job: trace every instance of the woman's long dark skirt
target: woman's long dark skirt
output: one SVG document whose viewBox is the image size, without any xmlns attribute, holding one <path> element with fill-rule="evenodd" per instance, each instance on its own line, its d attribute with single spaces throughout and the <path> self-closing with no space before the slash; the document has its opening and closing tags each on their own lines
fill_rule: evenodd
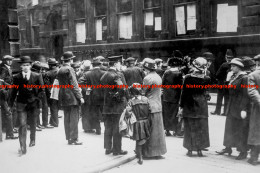
<svg viewBox="0 0 260 173">
<path fill-rule="evenodd" d="M 184 139 L 183 146 L 188 150 L 195 151 L 204 149 L 209 147 L 210 145 L 209 137 L 208 118 L 184 118 Z"/>
<path fill-rule="evenodd" d="M 178 115 L 179 104 L 171 103 L 172 102 L 167 102 L 163 101 L 162 104 L 163 111 L 163 115 L 164 129 L 167 130 L 171 130 L 176 132 L 177 130 L 178 120 L 177 113 Z"/>
</svg>

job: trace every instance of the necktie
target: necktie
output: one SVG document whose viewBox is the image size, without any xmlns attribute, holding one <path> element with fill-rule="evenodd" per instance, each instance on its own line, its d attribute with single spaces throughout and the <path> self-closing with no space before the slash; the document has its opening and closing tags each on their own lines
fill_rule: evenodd
<svg viewBox="0 0 260 173">
<path fill-rule="evenodd" d="M 27 74 L 24 74 L 24 79 L 27 80 L 29 80 L 27 78 Z"/>
</svg>

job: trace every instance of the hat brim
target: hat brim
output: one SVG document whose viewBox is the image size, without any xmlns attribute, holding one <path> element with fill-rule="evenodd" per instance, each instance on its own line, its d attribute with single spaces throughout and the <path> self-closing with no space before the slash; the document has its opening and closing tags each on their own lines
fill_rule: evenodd
<svg viewBox="0 0 260 173">
<path fill-rule="evenodd" d="M 22 64 L 23 63 L 32 63 L 34 61 L 18 61 L 18 63 Z"/>
<path fill-rule="evenodd" d="M 62 55 L 61 59 L 62 61 L 66 60 L 70 60 L 75 58 L 77 56 L 73 56 L 69 58 L 65 59 L 64 58 Z"/>
<path fill-rule="evenodd" d="M 156 68 L 150 68 L 146 66 L 143 65 L 143 68 L 150 70 L 156 70 Z"/>
<path fill-rule="evenodd" d="M 244 65 L 241 63 L 242 64 L 238 63 L 232 62 L 229 64 L 234 65 L 235 65 L 241 68 L 244 68 Z"/>
</svg>

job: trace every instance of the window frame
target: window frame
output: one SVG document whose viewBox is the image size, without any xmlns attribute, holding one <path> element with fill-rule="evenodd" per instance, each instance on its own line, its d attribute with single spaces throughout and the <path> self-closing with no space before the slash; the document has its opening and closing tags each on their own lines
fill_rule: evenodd
<svg viewBox="0 0 260 173">
<path fill-rule="evenodd" d="M 107 35 L 108 37 L 108 12 L 107 14 L 108 10 L 108 0 L 104 0 L 106 1 L 106 10 L 105 15 L 101 14 L 103 15 L 97 15 L 96 12 L 96 4 L 95 2 L 94 15 L 94 26 L 95 30 L 94 28 L 95 34 L 95 42 L 98 43 L 107 43 L 107 37 L 105 40 L 101 39 L 103 40 L 97 40 L 96 35 L 97 31 L 96 24 L 97 20 L 101 18 L 106 17 L 106 21 L 107 25 L 106 24 L 107 28 Z M 103 34 L 102 37 L 103 38 Z"/>
<path fill-rule="evenodd" d="M 78 45 L 82 45 L 86 44 L 87 30 L 86 25 L 87 27 L 86 18 L 86 12 L 87 14 L 86 9 L 86 5 L 84 0 L 83 0 L 84 6 L 84 16 L 79 18 L 78 19 L 75 12 L 74 17 L 73 23 L 74 21 L 75 36 L 74 35 L 75 40 L 75 44 Z M 85 42 L 81 43 L 83 42 L 77 42 L 77 32 L 76 23 L 85 23 Z M 77 1 L 72 1 L 74 2 L 73 5 L 73 11 L 74 13 L 77 7 L 77 5 L 76 7 L 77 3 L 74 3 Z"/>
<path fill-rule="evenodd" d="M 237 13 L 238 19 L 237 17 L 238 22 L 237 31 L 235 32 L 217 32 L 217 13 L 218 9 L 217 8 L 218 4 L 229 4 L 228 2 L 230 1 L 226 0 L 221 0 L 217 2 L 213 0 L 211 0 L 209 6 L 210 4 L 210 31 L 211 35 L 217 36 L 238 35 L 239 33 L 239 4 L 238 0 L 237 1 L 236 6 L 237 4 L 238 11 L 238 15 Z"/>
<path fill-rule="evenodd" d="M 197 29 L 198 25 L 197 26 L 198 18 L 198 5 L 197 1 L 192 1 L 190 2 L 186 2 L 173 4 L 173 8 L 174 22 L 175 31 L 174 36 L 177 37 L 186 37 L 195 36 L 198 28 Z M 184 6 L 185 23 L 185 30 L 186 34 L 182 34 L 178 35 L 177 21 L 176 16 L 176 7 L 182 7 L 180 6 Z M 187 18 L 188 17 L 187 14 L 187 6 L 191 4 L 194 4 L 195 5 L 196 19 L 196 29 L 194 30 L 187 30 L 188 23 L 186 22 L 188 21 Z"/>
<path fill-rule="evenodd" d="M 133 33 L 133 28 L 134 30 L 133 25 L 133 15 L 134 17 L 133 12 L 134 14 L 133 9 L 133 5 L 134 1 L 133 0 L 129 0 L 131 1 L 132 9 L 131 11 L 120 12 L 119 9 L 119 7 L 118 0 L 116 0 L 116 10 L 117 26 L 118 30 L 117 31 L 117 35 L 118 39 L 116 39 L 120 42 L 127 42 L 132 41 Z M 132 35 L 130 39 L 120 39 L 120 28 L 119 17 L 122 15 L 131 15 L 132 17 Z"/>
<path fill-rule="evenodd" d="M 160 6 L 155 6 L 146 8 L 145 5 L 145 0 L 143 0 L 143 24 L 144 28 L 143 33 L 144 31 L 144 39 L 147 40 L 155 40 L 160 39 L 160 36 L 162 32 L 162 20 L 163 16 L 162 9 L 162 1 L 160 1 Z M 157 32 L 161 32 L 158 35 L 158 37 L 154 37 L 152 38 L 146 37 L 146 26 L 145 24 L 146 20 L 145 16 L 146 18 L 146 12 L 153 12 L 154 14 L 154 18 L 155 18 L 155 12 L 156 10 L 160 11 L 161 21 L 161 30 Z M 154 34 L 156 32 L 154 28 L 154 32 L 153 30 Z M 153 26 L 154 26 L 155 29 L 155 22 Z M 156 19 L 154 19 L 152 19 L 154 20 Z"/>
</svg>

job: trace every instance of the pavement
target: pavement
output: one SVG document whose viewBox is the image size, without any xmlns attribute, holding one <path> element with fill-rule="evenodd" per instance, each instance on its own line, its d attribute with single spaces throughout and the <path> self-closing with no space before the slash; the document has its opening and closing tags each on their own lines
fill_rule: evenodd
<svg viewBox="0 0 260 173">
<path fill-rule="evenodd" d="M 171 136 L 170 137 L 166 137 L 167 153 L 164 155 L 165 159 L 159 160 L 144 160 L 143 165 L 139 165 L 136 159 L 126 164 L 122 165 L 110 170 L 106 171 L 106 173 L 142 173 L 146 172 L 153 173 L 173 173 L 171 172 L 180 173 L 243 173 L 259 173 L 260 169 L 260 165 L 256 166 L 253 166 L 247 163 L 247 159 L 239 161 L 234 158 L 238 156 L 238 152 L 234 148 L 231 156 L 223 155 L 223 156 L 215 154 L 215 151 L 219 151 L 223 149 L 223 144 L 225 120 L 226 118 L 223 116 L 209 115 L 209 124 L 210 144 L 209 151 L 203 151 L 204 157 L 200 158 L 198 157 L 196 152 L 193 152 L 193 157 L 186 156 L 187 150 L 183 146 L 183 139 Z M 215 106 L 209 106 L 209 111 L 215 110 Z"/>
<path fill-rule="evenodd" d="M 2 143 L 0 143 L 0 172 L 3 173 L 70 173 L 88 173 L 101 172 L 118 166 L 135 159 L 134 149 L 136 143 L 128 138 L 123 138 L 122 143 L 122 149 L 127 150 L 128 154 L 124 156 L 105 155 L 104 142 L 104 132 L 100 135 L 83 133 L 81 119 L 79 125 L 79 140 L 84 144 L 81 146 L 68 145 L 65 136 L 63 122 L 63 118 L 60 118 L 60 127 L 52 129 L 46 129 L 36 134 L 36 146 L 31 148 L 27 147 L 27 154 L 20 157 L 18 153 L 19 147 L 19 140 L 5 140 L 5 134 L 3 134 L 4 139 Z M 30 140 L 29 137 L 30 132 L 27 130 L 27 146 Z M 62 110 L 58 114 L 63 115 Z M 103 123 L 102 124 L 102 130 L 104 130 Z"/>
<path fill-rule="evenodd" d="M 138 165 L 133 151 L 135 148 L 135 142 L 127 138 L 123 138 L 122 143 L 122 149 L 128 151 L 128 154 L 124 156 L 105 155 L 103 146 L 104 140 L 104 128 L 102 123 L 102 135 L 90 134 L 83 133 L 81 120 L 79 124 L 79 140 L 83 142 L 83 146 L 70 146 L 65 139 L 65 135 L 63 123 L 63 117 L 60 121 L 60 125 L 58 128 L 50 129 L 46 129 L 36 134 L 36 146 L 28 149 L 27 154 L 21 157 L 18 155 L 19 145 L 19 140 L 4 140 L 0 145 L 0 172 L 7 173 L 65 173 L 78 173 L 101 172 L 107 171 L 110 172 L 150 172 L 172 172 L 173 170 L 177 170 L 177 172 L 226 172 L 235 173 L 249 171 L 250 173 L 259 172 L 260 166 L 253 167 L 244 161 L 237 161 L 233 158 L 239 154 L 235 150 L 232 157 L 222 156 L 215 155 L 215 151 L 223 149 L 223 145 L 222 145 L 224 133 L 225 117 L 223 116 L 216 116 L 210 115 L 209 120 L 209 125 L 211 146 L 208 152 L 204 152 L 205 157 L 196 159 L 198 157 L 190 158 L 185 155 L 186 151 L 182 146 L 183 139 L 174 137 L 166 137 L 167 147 L 168 151 L 163 160 L 145 160 L 142 166 Z M 215 105 L 209 104 L 209 113 L 215 109 Z M 216 94 L 213 94 L 211 100 L 216 100 Z M 28 130 L 27 142 L 29 145 L 29 132 Z M 63 115 L 62 110 L 58 114 Z"/>
</svg>

